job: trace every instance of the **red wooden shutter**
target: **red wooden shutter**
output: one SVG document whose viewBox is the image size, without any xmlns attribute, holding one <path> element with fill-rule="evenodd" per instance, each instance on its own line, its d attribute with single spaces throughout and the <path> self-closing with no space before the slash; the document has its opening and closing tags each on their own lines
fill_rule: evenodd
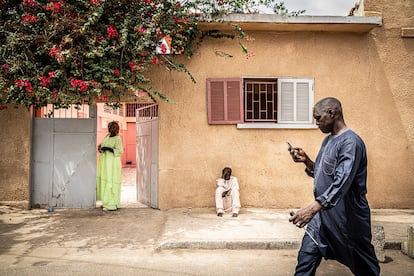
<svg viewBox="0 0 414 276">
<path fill-rule="evenodd" d="M 207 99 L 208 121 L 209 124 L 235 124 L 243 122 L 243 99 L 242 80 L 239 78 L 211 78 L 207 80 Z"/>
</svg>

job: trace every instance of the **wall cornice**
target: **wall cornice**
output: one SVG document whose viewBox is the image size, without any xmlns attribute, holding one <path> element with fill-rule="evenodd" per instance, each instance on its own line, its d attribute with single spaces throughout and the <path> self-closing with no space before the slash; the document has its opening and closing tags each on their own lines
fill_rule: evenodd
<svg viewBox="0 0 414 276">
<path fill-rule="evenodd" d="M 224 23 L 218 22 L 212 22 L 207 19 L 198 23 L 201 30 L 208 30 L 215 29 L 223 31 L 233 29 L 231 25 L 228 24 L 228 22 L 239 25 L 243 30 L 248 31 L 306 31 L 313 32 L 317 31 L 336 32 L 349 32 L 366 33 L 377 27 L 382 27 L 382 16 L 289 16 L 285 16 L 270 14 L 232 14 L 222 17 Z"/>
</svg>

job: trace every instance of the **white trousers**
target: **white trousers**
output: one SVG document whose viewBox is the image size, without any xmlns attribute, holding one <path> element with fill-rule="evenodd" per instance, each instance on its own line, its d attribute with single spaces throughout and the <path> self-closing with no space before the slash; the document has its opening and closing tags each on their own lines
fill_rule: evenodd
<svg viewBox="0 0 414 276">
<path fill-rule="evenodd" d="M 236 188 L 231 189 L 229 193 L 224 197 L 222 197 L 223 192 L 227 190 L 220 186 L 216 188 L 215 197 L 217 213 L 222 212 L 229 212 L 236 213 L 238 214 L 241 207 L 240 200 L 239 190 Z"/>
</svg>

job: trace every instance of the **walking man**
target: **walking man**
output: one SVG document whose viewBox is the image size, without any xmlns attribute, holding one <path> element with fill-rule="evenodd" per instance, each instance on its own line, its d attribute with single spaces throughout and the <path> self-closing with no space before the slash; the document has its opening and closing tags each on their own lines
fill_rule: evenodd
<svg viewBox="0 0 414 276">
<path fill-rule="evenodd" d="M 344 120 L 340 101 L 335 98 L 324 98 L 314 105 L 313 115 L 316 124 L 323 133 L 330 133 L 324 140 L 314 163 L 301 148 L 294 147 L 288 148 L 295 162 L 301 162 L 305 164 L 305 172 L 314 179 L 314 202 L 292 214 L 289 221 L 301 228 L 307 226 L 298 255 L 298 263 L 296 267 L 295 275 L 315 275 L 318 266 L 323 258 L 336 260 L 348 267 L 354 275 L 360 276 L 379 275 L 380 269 L 371 240 L 371 228 L 370 209 L 366 196 L 367 190 L 366 186 L 367 172 L 367 156 L 364 142 L 356 133 L 347 127 Z"/>
</svg>

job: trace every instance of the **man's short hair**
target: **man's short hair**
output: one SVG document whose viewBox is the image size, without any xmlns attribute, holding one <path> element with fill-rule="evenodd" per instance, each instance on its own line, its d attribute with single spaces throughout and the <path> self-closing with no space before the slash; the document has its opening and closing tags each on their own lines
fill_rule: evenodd
<svg viewBox="0 0 414 276">
<path fill-rule="evenodd" d="M 230 167 L 225 167 L 222 171 L 223 174 L 227 172 L 231 173 L 230 174 L 231 176 L 232 170 Z"/>
</svg>

